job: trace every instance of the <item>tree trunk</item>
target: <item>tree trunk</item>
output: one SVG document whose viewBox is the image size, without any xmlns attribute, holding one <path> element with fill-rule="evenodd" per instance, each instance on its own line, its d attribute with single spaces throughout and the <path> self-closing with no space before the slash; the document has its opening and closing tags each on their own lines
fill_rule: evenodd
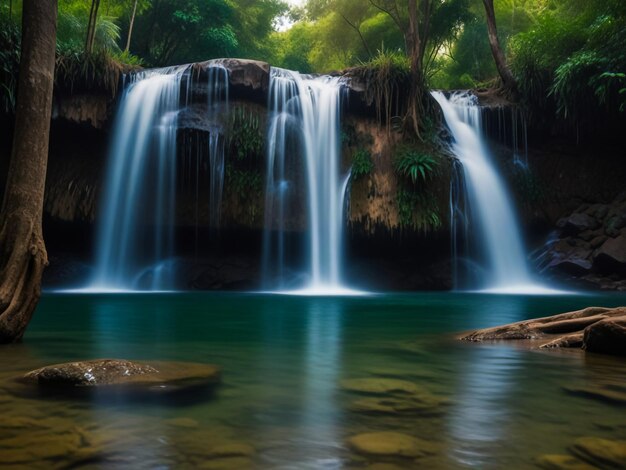
<svg viewBox="0 0 626 470">
<path fill-rule="evenodd" d="M 13 342 L 21 339 L 34 311 L 40 296 L 43 269 L 47 264 L 47 255 L 42 234 L 42 217 L 48 150 L 55 59 L 57 0 L 24 0 L 23 7 L 22 42 L 14 136 L 10 165 L 0 217 L 0 342 Z"/>
<path fill-rule="evenodd" d="M 421 105 L 422 77 L 422 48 L 419 28 L 418 15 L 418 0 L 408 0 L 409 22 L 409 26 L 406 35 L 406 40 L 410 62 L 411 86 L 409 108 L 409 115 L 414 132 L 420 137 L 420 131 L 419 131 L 422 106 Z"/>
<path fill-rule="evenodd" d="M 131 17 L 129 27 L 128 35 L 125 49 L 125 53 L 129 51 L 131 39 L 133 28 L 136 12 L 138 1 L 139 0 L 135 0 L 134 3 Z"/>
<path fill-rule="evenodd" d="M 501 47 L 498 36 L 493 0 L 482 0 L 485 7 L 488 30 L 489 41 L 493 57 L 499 74 L 502 80 L 504 87 L 511 92 L 515 92 L 517 87 L 516 81 L 511 71 L 506 62 L 506 59 Z"/>
<path fill-rule="evenodd" d="M 85 50 L 89 54 L 93 52 L 95 42 L 95 38 L 97 26 L 97 20 L 98 12 L 100 4 L 100 0 L 92 0 L 92 4 L 91 7 L 86 39 Z"/>
</svg>

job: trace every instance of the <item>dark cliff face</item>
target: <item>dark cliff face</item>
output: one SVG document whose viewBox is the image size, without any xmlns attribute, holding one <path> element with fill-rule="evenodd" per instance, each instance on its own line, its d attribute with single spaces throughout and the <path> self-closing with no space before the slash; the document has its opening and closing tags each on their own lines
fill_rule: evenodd
<svg viewBox="0 0 626 470">
<path fill-rule="evenodd" d="M 98 209 L 99 198 L 105 172 L 110 132 L 116 106 L 116 100 L 84 95 L 59 99 L 55 107 L 46 199 L 46 215 L 53 219 L 66 222 L 94 223 Z M 193 65 L 194 85 L 190 91 L 194 104 L 181 110 L 178 120 L 179 153 L 204 150 L 192 146 L 208 137 L 209 130 L 216 126 L 224 130 L 226 141 L 231 140 L 230 116 L 238 112 L 257 119 L 263 134 L 259 137 L 265 140 L 270 65 L 262 62 L 231 59 L 220 59 Z M 403 141 L 401 135 L 394 132 L 389 133 L 376 122 L 373 110 L 369 115 L 363 112 L 362 88 L 348 88 L 349 97 L 345 99 L 342 119 L 343 149 L 343 167 L 348 168 L 355 152 L 364 150 L 372 156 L 373 168 L 370 174 L 354 180 L 351 189 L 348 220 L 355 231 L 366 234 L 382 230 L 411 232 L 407 227 L 403 228 L 399 219 L 396 197 L 397 189 L 397 176 L 393 168 L 394 148 Z M 224 192 L 222 223 L 225 228 L 263 229 L 263 188 L 252 198 L 242 198 L 236 189 L 225 185 Z M 231 99 L 228 108 L 210 118 L 206 106 L 206 69 L 217 62 L 229 69 Z M 189 197 L 181 190 L 178 224 L 185 227 L 196 224 L 195 216 L 190 215 L 190 206 L 196 204 L 195 195 Z M 437 196 L 442 207 L 442 221 L 447 219 L 448 176 L 445 171 L 437 178 Z M 253 168 L 264 183 L 265 164 L 262 155 Z M 291 230 L 302 231 L 306 222 L 304 216 L 287 224 Z M 203 207 L 200 224 L 208 224 L 207 209 Z M 206 194 L 200 194 L 201 204 L 205 204 Z M 445 168 L 447 156 L 441 156 Z"/>
<path fill-rule="evenodd" d="M 351 89 L 348 83 L 342 116 L 343 168 L 349 168 L 355 153 L 361 151 L 371 155 L 373 168 L 370 174 L 355 179 L 350 189 L 346 251 L 350 261 L 346 275 L 364 285 L 387 289 L 444 289 L 449 287 L 447 216 L 448 177 L 443 172 L 434 184 L 441 198 L 442 227 L 435 231 L 427 232 L 402 225 L 398 214 L 397 177 L 393 168 L 393 153 L 402 136 L 394 133 L 388 135 L 375 119 L 376 114 L 359 95 L 362 91 Z M 57 96 L 54 109 L 45 204 L 44 228 L 51 261 L 47 274 L 47 286 L 65 286 L 90 276 L 101 195 L 106 171 L 111 133 L 119 97 L 83 95 Z M 208 185 L 192 191 L 181 182 L 177 192 L 177 241 L 181 255 L 190 259 L 181 262 L 180 271 L 184 287 L 195 289 L 253 288 L 258 285 L 263 230 L 266 223 L 264 215 L 265 149 L 245 171 L 253 178 L 242 181 L 237 171 L 226 172 L 219 230 L 209 226 Z M 231 119 L 237 112 L 258 120 L 263 149 L 267 123 L 267 109 L 270 65 L 260 62 L 225 59 L 193 64 L 194 86 L 190 91 L 192 104 L 180 111 L 177 136 L 179 160 L 188 152 L 201 151 L 208 141 L 209 130 L 216 125 L 224 130 L 227 143 L 226 168 L 237 151 Z M 207 113 L 206 76 L 208 68 L 217 62 L 229 69 L 230 102 L 226 113 Z M 305 189 L 302 184 L 301 207 L 286 224 L 295 247 L 304 243 L 307 223 Z M 200 179 L 208 181 L 205 167 Z"/>
</svg>

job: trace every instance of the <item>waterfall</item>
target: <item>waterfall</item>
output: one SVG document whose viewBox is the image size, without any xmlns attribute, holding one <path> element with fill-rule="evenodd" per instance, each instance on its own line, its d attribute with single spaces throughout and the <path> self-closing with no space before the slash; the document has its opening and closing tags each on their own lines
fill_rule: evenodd
<svg viewBox="0 0 626 470">
<path fill-rule="evenodd" d="M 270 81 L 267 171 L 266 180 L 265 229 L 263 248 L 264 271 L 266 287 L 272 289 L 283 289 L 288 283 L 286 276 L 289 264 L 287 257 L 286 234 L 298 208 L 294 208 L 298 182 L 294 167 L 298 168 L 294 158 L 302 158 L 303 163 L 300 167 L 303 172 L 307 203 L 305 208 L 308 227 L 304 269 L 306 276 L 303 292 L 314 294 L 329 294 L 347 292 L 342 283 L 342 230 L 344 222 L 344 202 L 349 174 L 341 174 L 340 136 L 340 118 L 341 88 L 340 79 L 326 76 L 313 78 L 280 68 L 272 68 Z"/>
<path fill-rule="evenodd" d="M 433 92 L 432 95 L 442 108 L 445 120 L 454 138 L 452 150 L 462 165 L 469 216 L 469 226 L 483 256 L 484 268 L 480 287 L 495 291 L 510 292 L 535 292 L 540 290 L 534 283 L 528 268 L 519 226 L 515 216 L 514 208 L 505 184 L 493 164 L 482 136 L 481 112 L 474 96 L 466 93 L 456 93 L 447 98 L 442 92 Z"/>
<path fill-rule="evenodd" d="M 220 220 L 224 180 L 225 160 L 225 147 L 224 130 L 221 126 L 213 125 L 209 132 L 209 197 L 209 225 L 214 231 L 218 228 Z M 229 76 L 228 71 L 223 65 L 215 64 L 208 68 L 207 106 L 210 119 L 218 122 L 220 113 L 228 114 L 229 86 Z M 217 108 L 221 103 L 225 103 L 222 108 Z"/>
<path fill-rule="evenodd" d="M 205 145 L 195 145 L 195 161 L 191 162 L 191 150 L 182 155 L 180 165 L 177 161 L 179 114 L 182 108 L 193 105 L 194 93 L 200 93 L 200 85 L 194 84 L 191 65 L 150 70 L 133 74 L 122 96 L 114 125 L 104 185 L 96 244 L 96 268 L 89 289 L 101 291 L 122 290 L 167 290 L 175 287 L 173 269 L 178 166 L 182 169 L 182 179 L 178 185 L 194 186 L 196 207 L 196 223 L 198 223 L 200 186 L 208 186 L 209 225 L 215 229 L 219 224 L 224 178 L 225 137 L 221 118 L 228 113 L 229 78 L 227 69 L 219 64 L 212 63 L 207 66 L 206 111 L 208 137 L 203 138 Z M 190 148 L 194 138 L 183 138 L 183 149 Z"/>
<path fill-rule="evenodd" d="M 176 153 L 177 116 L 179 108 L 181 78 L 187 70 L 187 66 L 153 70 L 132 75 L 130 84 L 124 92 L 114 126 L 107 173 L 105 179 L 96 247 L 96 270 L 92 288 L 102 290 L 123 290 L 137 288 L 156 290 L 168 288 L 171 284 L 166 262 L 172 256 L 174 240 Z"/>
</svg>

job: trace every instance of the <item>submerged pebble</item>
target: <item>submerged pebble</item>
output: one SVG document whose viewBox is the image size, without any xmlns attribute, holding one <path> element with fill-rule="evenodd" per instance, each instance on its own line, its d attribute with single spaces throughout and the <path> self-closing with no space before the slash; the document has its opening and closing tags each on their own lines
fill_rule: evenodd
<svg viewBox="0 0 626 470">
<path fill-rule="evenodd" d="M 361 434 L 352 437 L 348 440 L 348 444 L 351 449 L 358 453 L 366 455 L 411 458 L 416 458 L 437 453 L 437 446 L 435 443 L 414 437 L 406 434 L 395 432 L 374 432 Z"/>
</svg>

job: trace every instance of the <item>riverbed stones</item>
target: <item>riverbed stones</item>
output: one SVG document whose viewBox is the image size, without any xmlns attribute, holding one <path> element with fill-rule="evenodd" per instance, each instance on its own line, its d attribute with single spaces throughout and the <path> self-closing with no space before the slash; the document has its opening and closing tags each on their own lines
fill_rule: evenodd
<svg viewBox="0 0 626 470">
<path fill-rule="evenodd" d="M 437 444 L 405 434 L 396 432 L 373 432 L 367 433 L 359 434 L 350 438 L 348 442 L 349 447 L 356 452 L 363 455 L 378 457 L 387 457 L 416 458 L 425 456 L 435 454 L 437 450 Z"/>
<path fill-rule="evenodd" d="M 44 390 L 73 389 L 128 390 L 147 391 L 157 393 L 165 393 L 205 386 L 213 385 L 219 381 L 220 371 L 216 366 L 204 364 L 176 362 L 161 362 L 141 363 L 132 361 L 116 359 L 99 359 L 95 360 L 74 362 L 46 366 L 27 373 L 17 380 L 23 384 L 36 386 Z"/>
<path fill-rule="evenodd" d="M 532 347 L 555 348 L 580 348 L 592 352 L 626 356 L 626 307 L 611 308 L 597 307 L 591 307 L 584 309 L 552 316 L 533 319 L 475 331 L 464 335 L 459 339 L 474 342 L 505 340 L 532 340 L 527 343 Z"/>
<path fill-rule="evenodd" d="M 572 453 L 581 459 L 600 468 L 611 469 L 622 469 L 626 468 L 626 441 L 621 441 L 611 440 L 594 437 L 584 437 L 577 440 L 571 448 Z"/>
</svg>

